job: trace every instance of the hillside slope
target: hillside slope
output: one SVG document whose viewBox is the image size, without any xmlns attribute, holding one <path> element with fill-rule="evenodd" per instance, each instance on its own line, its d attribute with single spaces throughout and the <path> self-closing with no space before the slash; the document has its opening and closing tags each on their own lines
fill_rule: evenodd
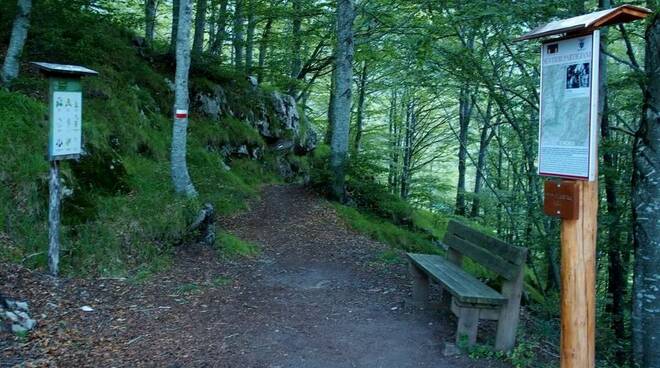
<svg viewBox="0 0 660 368">
<path fill-rule="evenodd" d="M 294 100 L 288 96 L 254 85 L 247 76 L 216 65 L 194 64 L 191 71 L 191 121 L 188 144 L 188 162 L 193 180 L 200 194 L 199 198 L 190 201 L 173 195 L 169 170 L 173 61 L 169 56 L 153 54 L 137 45 L 134 35 L 96 14 L 82 12 L 73 5 L 57 5 L 46 1 L 36 7 L 23 60 L 85 65 L 100 72 L 99 76 L 84 79 L 84 155 L 79 162 L 67 162 L 62 166 L 65 195 L 63 199 L 62 269 L 64 273 L 115 275 L 133 271 L 149 271 L 169 264 L 170 247 L 188 240 L 187 226 L 202 203 L 210 201 L 221 215 L 244 208 L 247 199 L 256 196 L 260 184 L 304 176 L 304 155 L 315 147 L 315 134 L 298 111 Z M 46 80 L 27 64 L 22 64 L 22 74 L 10 91 L 0 91 L 0 195 L 0 258 L 32 267 L 43 267 L 46 262 L 47 230 L 46 224 L 48 163 L 44 158 L 47 146 L 48 125 L 45 119 L 47 86 Z M 0 6 L 0 35 L 7 38 L 11 23 L 9 5 L 4 1 Z"/>
</svg>

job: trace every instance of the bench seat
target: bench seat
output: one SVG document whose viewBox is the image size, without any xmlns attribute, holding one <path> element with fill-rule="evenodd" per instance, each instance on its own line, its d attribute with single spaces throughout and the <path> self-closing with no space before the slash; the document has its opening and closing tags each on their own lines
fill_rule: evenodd
<svg viewBox="0 0 660 368">
<path fill-rule="evenodd" d="M 503 304 L 508 300 L 495 290 L 484 284 L 475 277 L 465 271 L 460 267 L 452 263 L 442 256 L 436 255 L 407 253 L 408 258 L 422 271 L 438 283 L 454 297 L 454 300 L 460 304 L 473 304 L 487 306 L 489 305 L 498 306 Z"/>
</svg>

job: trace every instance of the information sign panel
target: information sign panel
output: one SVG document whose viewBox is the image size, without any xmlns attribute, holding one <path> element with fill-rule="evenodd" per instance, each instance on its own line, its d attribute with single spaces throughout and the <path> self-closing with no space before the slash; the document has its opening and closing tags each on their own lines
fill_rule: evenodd
<svg viewBox="0 0 660 368">
<path fill-rule="evenodd" d="M 51 159 L 57 159 L 71 156 L 80 155 L 82 150 L 82 94 L 79 81 L 77 80 L 58 78 L 51 78 L 50 109 L 50 114 L 49 155 Z"/>
<path fill-rule="evenodd" d="M 597 128 L 599 60 L 599 30 L 592 34 L 544 43 L 542 47 L 541 68 L 541 103 L 539 137 L 539 175 L 550 176 L 570 179 L 595 180 L 597 160 Z"/>
</svg>

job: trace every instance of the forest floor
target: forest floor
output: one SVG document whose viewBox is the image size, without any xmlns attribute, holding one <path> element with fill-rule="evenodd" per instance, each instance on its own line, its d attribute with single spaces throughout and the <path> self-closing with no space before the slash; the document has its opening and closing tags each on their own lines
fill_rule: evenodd
<svg viewBox="0 0 660 368">
<path fill-rule="evenodd" d="M 254 367 L 275 368 L 392 367 L 507 367 L 500 361 L 474 360 L 464 355 L 444 356 L 445 342 L 454 343 L 455 319 L 446 306 L 437 303 L 428 310 L 418 310 L 409 304 L 410 281 L 403 261 L 393 264 L 382 262 L 380 257 L 388 248 L 348 229 L 330 204 L 299 186 L 270 186 L 264 188 L 260 200 L 246 213 L 220 220 L 221 227 L 237 236 L 260 245 L 260 254 L 250 258 L 232 259 L 216 254 L 216 250 L 192 245 L 178 247 L 172 268 L 142 282 L 126 279 L 61 279 L 57 285 L 46 274 L 0 263 L 0 288 L 7 296 L 30 302 L 32 316 L 40 322 L 37 329 L 24 339 L 0 333 L 0 367 L 25 366 L 80 367 Z M 493 335 L 492 326 L 487 325 L 481 335 Z M 81 306 L 90 306 L 94 311 L 83 312 Z"/>
</svg>

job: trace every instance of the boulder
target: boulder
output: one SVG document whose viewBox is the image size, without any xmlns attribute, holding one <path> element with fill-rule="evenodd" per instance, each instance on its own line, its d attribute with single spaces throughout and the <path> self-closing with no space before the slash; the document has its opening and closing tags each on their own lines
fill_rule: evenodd
<svg viewBox="0 0 660 368">
<path fill-rule="evenodd" d="M 194 100 L 195 102 L 195 107 L 198 111 L 214 120 L 219 120 L 222 115 L 225 114 L 233 115 L 233 114 L 227 102 L 227 98 L 224 89 L 218 85 L 213 85 L 210 92 L 201 92 L 197 93 Z"/>
<path fill-rule="evenodd" d="M 297 104 L 295 100 L 292 96 L 279 93 L 274 91 L 271 95 L 271 100 L 276 116 L 281 124 L 281 127 L 285 130 L 293 131 L 295 135 L 299 132 L 300 117 L 297 108 Z"/>
</svg>

